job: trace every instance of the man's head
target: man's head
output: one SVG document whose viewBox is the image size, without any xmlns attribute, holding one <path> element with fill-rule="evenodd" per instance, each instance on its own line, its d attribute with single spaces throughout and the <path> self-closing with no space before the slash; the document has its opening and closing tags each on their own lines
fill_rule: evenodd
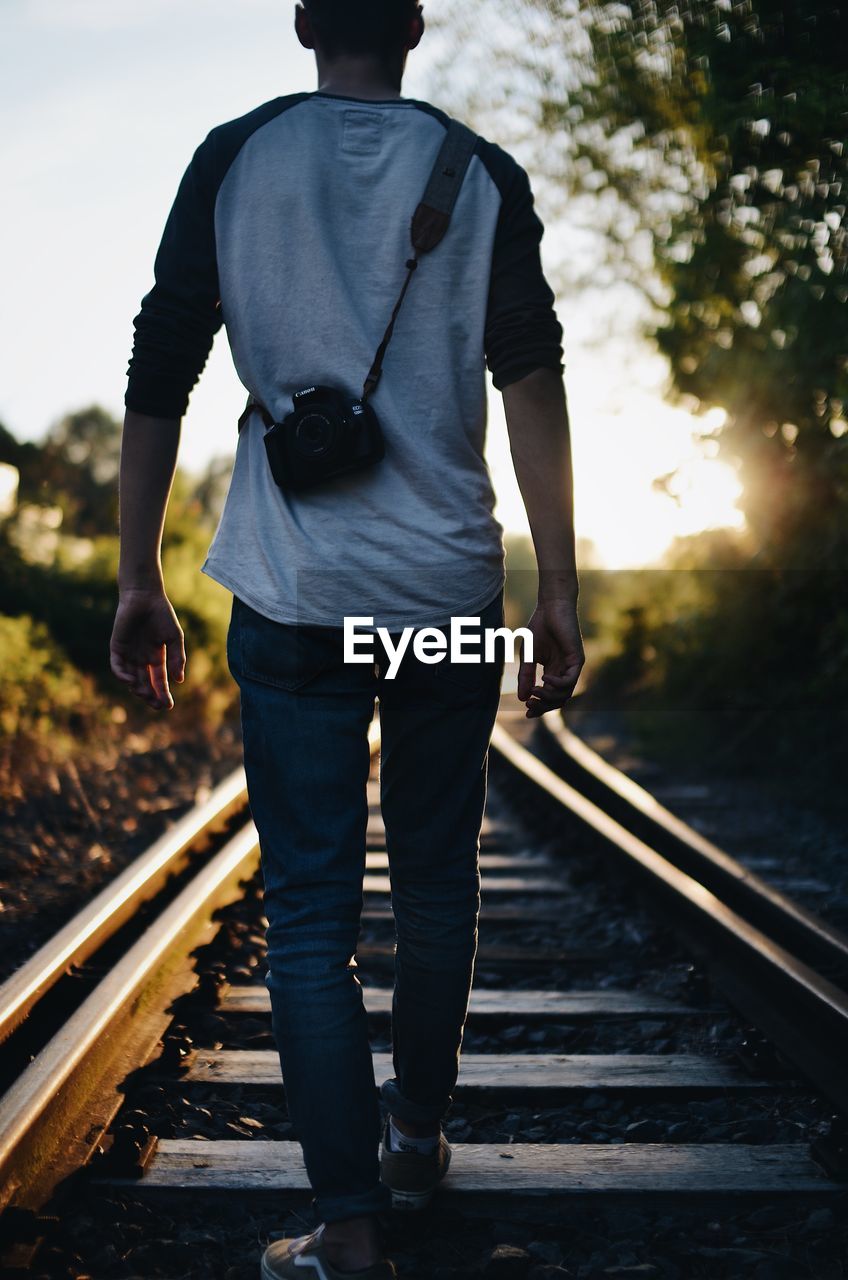
<svg viewBox="0 0 848 1280">
<path fill-rule="evenodd" d="M 297 35 L 304 47 L 314 49 L 319 63 L 330 64 L 349 59 L 371 64 L 399 80 L 408 50 L 418 45 L 425 26 L 418 0 L 304 0 L 296 6 L 295 21 Z"/>
</svg>

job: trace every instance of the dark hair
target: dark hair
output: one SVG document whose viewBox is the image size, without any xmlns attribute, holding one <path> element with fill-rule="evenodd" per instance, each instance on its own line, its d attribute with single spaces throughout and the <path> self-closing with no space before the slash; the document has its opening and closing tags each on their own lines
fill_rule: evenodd
<svg viewBox="0 0 848 1280">
<path fill-rule="evenodd" d="M 418 6 L 419 0 L 301 0 L 310 20 L 316 39 L 327 58 L 331 60 L 342 53 L 355 54 L 373 54 L 383 59 L 399 51 L 403 46 L 410 20 Z"/>
</svg>

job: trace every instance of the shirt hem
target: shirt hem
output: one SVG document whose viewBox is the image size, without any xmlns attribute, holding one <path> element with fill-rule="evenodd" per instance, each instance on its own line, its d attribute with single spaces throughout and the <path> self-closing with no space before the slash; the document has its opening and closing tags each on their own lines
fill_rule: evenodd
<svg viewBox="0 0 848 1280">
<path fill-rule="evenodd" d="M 292 612 L 269 605 L 258 598 L 207 560 L 201 567 L 201 572 L 229 591 L 265 617 L 284 625 L 329 627 L 340 629 L 341 624 L 328 623 L 325 618 L 305 614 L 296 610 Z M 390 614 L 388 622 L 384 616 L 374 626 L 382 626 L 390 631 L 401 630 L 406 627 L 420 628 L 448 624 L 452 617 L 471 616 L 491 602 L 504 586 L 505 574 L 502 567 L 486 590 L 475 597 L 471 602 L 454 606 L 450 612 L 430 614 L 425 618 L 394 617 Z M 360 630 L 369 630 L 363 626 Z"/>
</svg>

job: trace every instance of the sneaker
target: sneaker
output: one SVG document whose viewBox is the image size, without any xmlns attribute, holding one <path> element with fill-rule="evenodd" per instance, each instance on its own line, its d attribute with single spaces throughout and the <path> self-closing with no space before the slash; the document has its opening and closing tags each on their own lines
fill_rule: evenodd
<svg viewBox="0 0 848 1280">
<path fill-rule="evenodd" d="M 314 1280 L 345 1280 L 351 1276 L 359 1280 L 396 1280 L 397 1274 L 394 1264 L 388 1258 L 367 1268 L 351 1271 L 340 1271 L 327 1260 L 324 1238 L 324 1223 L 308 1235 L 273 1242 L 266 1249 L 261 1260 L 261 1280 L 302 1280 L 308 1275 Z"/>
<path fill-rule="evenodd" d="M 424 1209 L 432 1199 L 438 1184 L 447 1173 L 451 1158 L 451 1146 L 440 1129 L 438 1146 L 430 1156 L 417 1152 L 395 1152 L 388 1147 L 388 1116 L 384 1122 L 380 1159 L 381 1181 L 391 1192 L 393 1209 L 407 1211 L 418 1211 Z"/>
</svg>

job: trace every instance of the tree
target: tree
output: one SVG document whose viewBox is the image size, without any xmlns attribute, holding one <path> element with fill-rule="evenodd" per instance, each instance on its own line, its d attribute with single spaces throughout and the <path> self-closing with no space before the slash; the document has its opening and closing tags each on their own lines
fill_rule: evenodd
<svg viewBox="0 0 848 1280">
<path fill-rule="evenodd" d="M 121 427 L 119 422 L 98 405 L 92 406 L 66 415 L 50 428 L 44 442 L 21 468 L 21 500 L 60 506 L 63 512 L 63 530 L 81 537 L 94 537 L 117 532 L 117 479 L 120 455 Z"/>
<path fill-rule="evenodd" d="M 591 51 L 573 88 L 546 83 L 540 97 L 540 122 L 546 131 L 569 130 L 570 182 L 579 193 L 611 191 L 623 216 L 619 261 L 626 263 L 634 229 L 648 235 L 660 289 L 651 288 L 642 262 L 631 260 L 632 278 L 645 280 L 657 318 L 652 334 L 670 361 L 675 390 L 705 408 L 720 405 L 728 415 L 718 441 L 725 456 L 741 460 L 746 515 L 759 546 L 774 563 L 804 566 L 848 560 L 848 527 L 841 517 L 848 492 L 848 323 L 848 235 L 845 224 L 848 172 L 845 139 L 848 116 L 848 10 L 829 0 L 591 0 L 580 7 Z M 558 21 L 556 4 L 548 8 L 554 32 Z"/>
<path fill-rule="evenodd" d="M 628 281 L 648 304 L 646 329 L 670 361 L 671 391 L 697 411 L 721 406 L 728 416 L 718 439 L 724 457 L 741 463 L 746 515 L 756 548 L 779 564 L 807 565 L 848 560 L 848 525 L 840 518 L 848 492 L 848 236 L 844 224 L 848 183 L 848 8 L 832 0 L 521 0 L 478 0 L 463 9 L 476 59 L 498 69 L 466 93 L 453 91 L 452 104 L 482 126 L 493 123 L 526 162 L 549 211 L 566 217 L 580 272 L 569 263 L 569 286 L 615 288 Z M 582 252 L 586 236 L 594 236 L 590 253 Z"/>
<path fill-rule="evenodd" d="M 720 454 L 741 464 L 748 538 L 701 534 L 674 549 L 662 590 L 656 575 L 639 574 L 603 599 L 598 632 L 617 633 L 622 655 L 618 673 L 648 706 L 654 697 L 680 713 L 681 749 L 698 734 L 740 766 L 773 765 L 780 752 L 795 774 L 802 765 L 834 776 L 844 771 L 848 698 L 848 522 L 844 517 L 848 485 L 848 239 L 846 232 L 848 85 L 848 9 L 826 0 L 522 0 L 524 39 L 515 28 L 516 5 L 489 0 L 470 8 L 469 22 L 487 44 L 484 110 L 476 99 L 463 104 L 480 128 L 501 105 L 522 121 L 512 139 L 544 199 L 567 218 L 572 246 L 581 247 L 583 231 L 594 235 L 584 282 L 629 283 L 646 303 L 647 331 L 669 360 L 672 391 L 696 411 L 721 406 L 727 417 L 718 435 Z"/>
</svg>

